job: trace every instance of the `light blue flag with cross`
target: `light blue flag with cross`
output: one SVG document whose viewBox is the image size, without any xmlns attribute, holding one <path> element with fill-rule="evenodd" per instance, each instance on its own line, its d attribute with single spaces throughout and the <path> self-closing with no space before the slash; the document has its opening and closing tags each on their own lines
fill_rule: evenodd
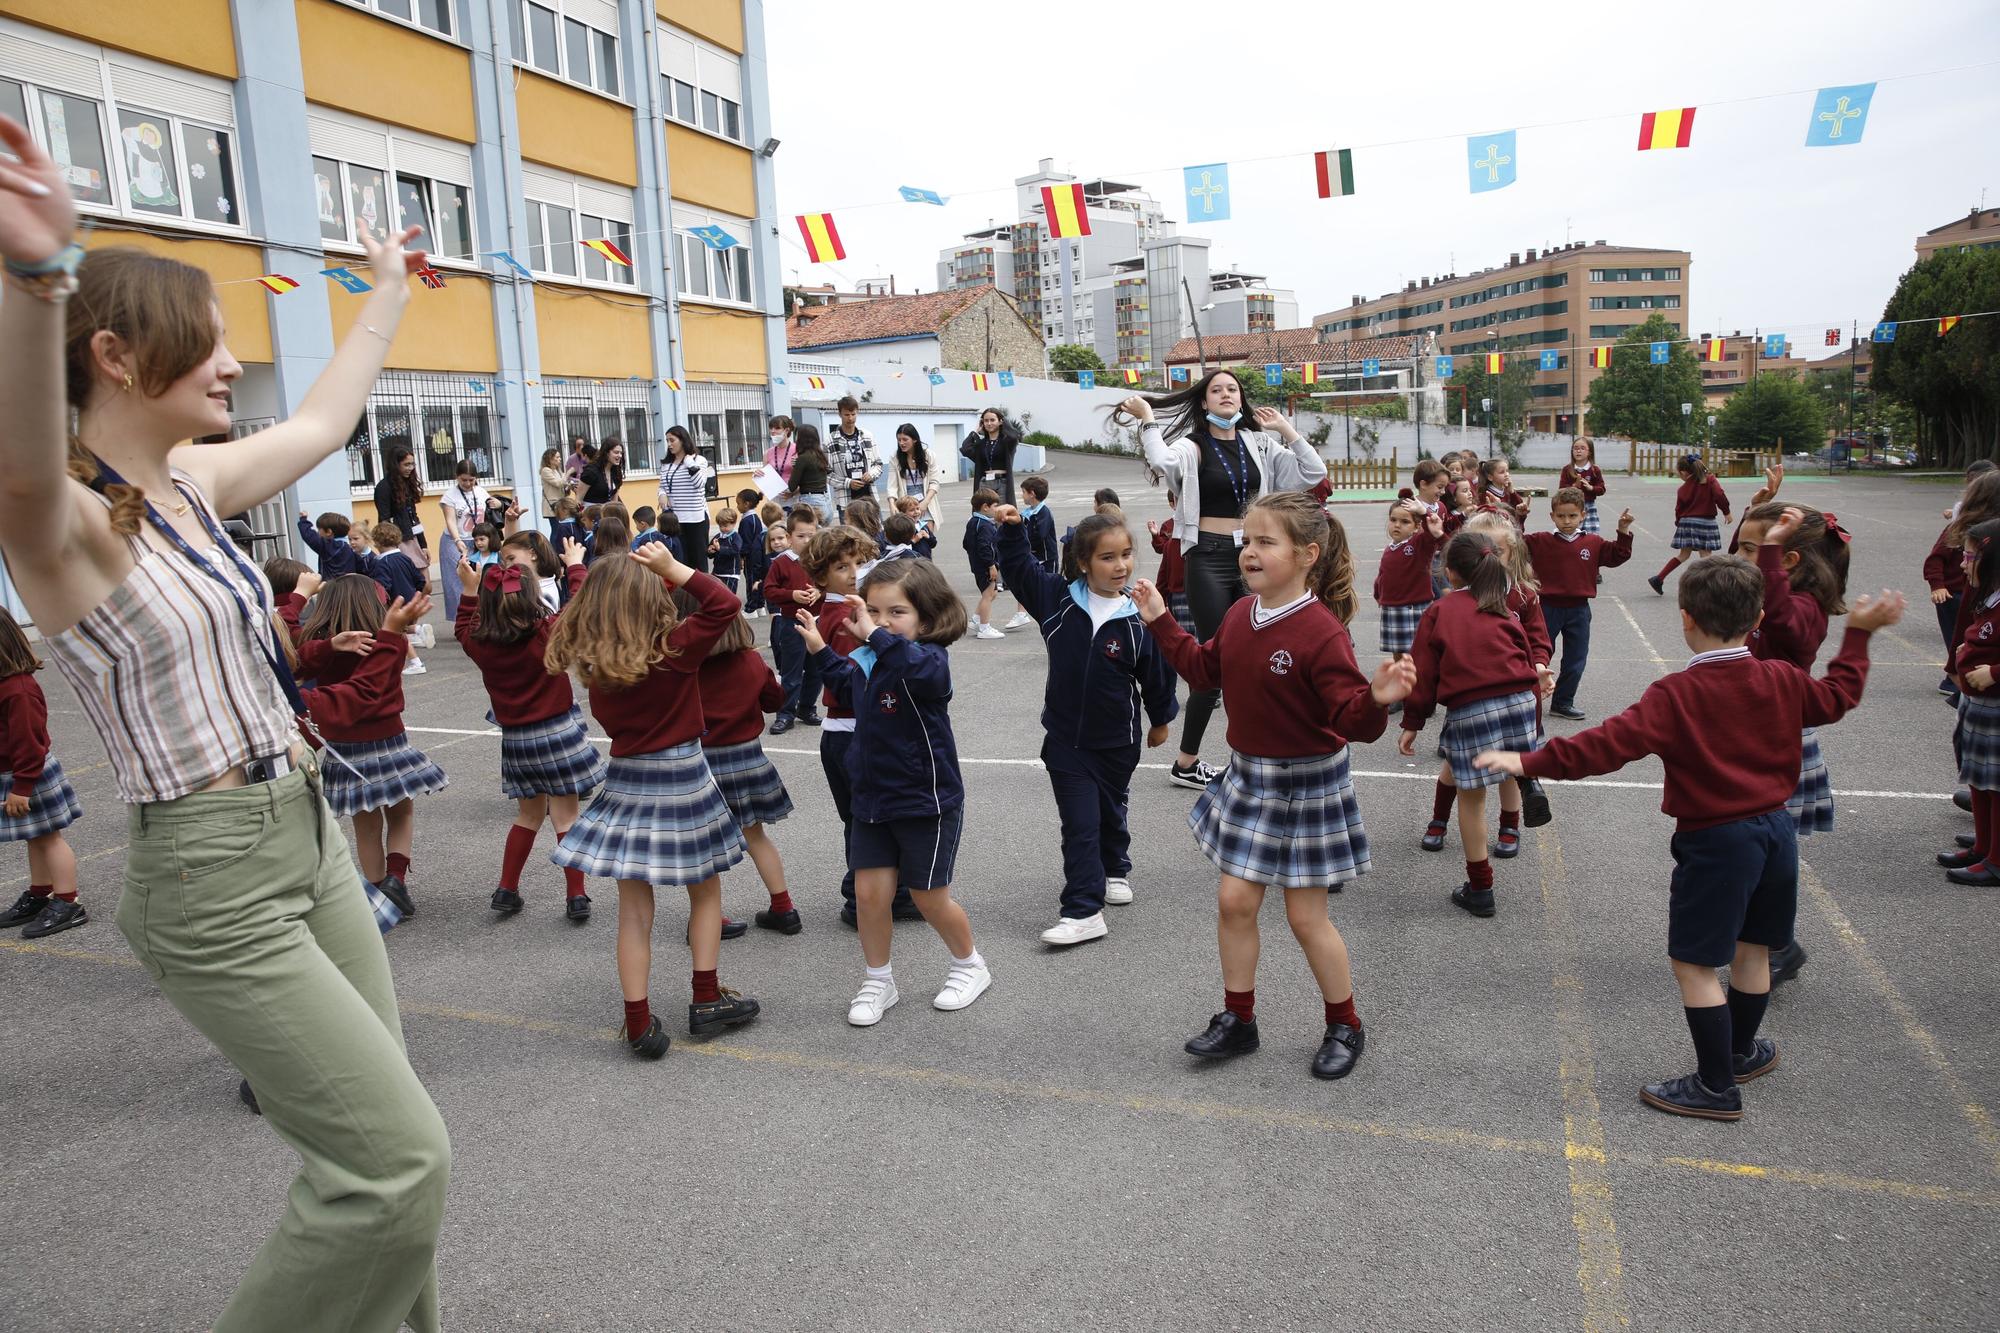
<svg viewBox="0 0 2000 1333">
<path fill-rule="evenodd" d="M 1283 379 L 1283 369 L 1281 365 L 1276 363 L 1270 363 L 1263 367 L 1266 385 L 1270 387 L 1278 387 L 1282 385 Z"/>
<path fill-rule="evenodd" d="M 1506 188 L 1515 183 L 1517 171 L 1516 131 L 1469 136 L 1467 142 L 1470 192 L 1479 193 Z"/>
<path fill-rule="evenodd" d="M 1087 369 L 1078 372 L 1078 384 L 1080 389 L 1095 389 L 1095 372 Z"/>
<path fill-rule="evenodd" d="M 940 206 L 945 205 L 946 199 L 936 191 L 906 185 L 898 188 L 903 200 L 914 203 L 923 203 Z"/>
<path fill-rule="evenodd" d="M 1553 371 L 1559 369 L 1559 354 L 1553 350 L 1544 350 L 1540 353 L 1539 364 L 1539 369 L 1543 371 Z"/>
<path fill-rule="evenodd" d="M 1454 357 L 1447 355 L 1440 355 L 1435 358 L 1434 373 L 1436 377 L 1441 379 L 1450 378 L 1454 375 Z"/>
<path fill-rule="evenodd" d="M 946 378 L 942 373 L 935 371 L 931 371 L 928 375 L 929 383 L 934 386 L 941 386 L 946 382 Z"/>
<path fill-rule="evenodd" d="M 1380 363 L 1378 358 L 1365 358 L 1362 365 L 1362 372 L 1365 377 L 1377 377 L 1380 373 Z"/>
<path fill-rule="evenodd" d="M 1190 369 L 1184 366 L 1170 367 L 1169 374 L 1170 383 L 1185 383 L 1190 381 Z"/>
<path fill-rule="evenodd" d="M 1184 190 L 1187 203 L 1187 215 L 1189 223 L 1226 221 L 1231 217 L 1227 164 L 1216 163 L 1184 168 Z"/>
<path fill-rule="evenodd" d="M 730 233 L 719 225 L 712 224 L 691 229 L 690 233 L 702 241 L 705 246 L 712 250 L 721 251 L 737 246 L 740 242 Z"/>
<path fill-rule="evenodd" d="M 998 373 L 998 383 L 1000 388 L 1011 388 L 1015 386 L 1015 375 L 1011 370 L 1003 370 Z"/>
<path fill-rule="evenodd" d="M 1670 344 L 1665 341 L 1657 341 L 1649 343 L 1649 364 L 1667 364 L 1670 360 Z"/>
<path fill-rule="evenodd" d="M 1876 84 L 1872 83 L 1822 88 L 1817 93 L 1808 126 L 1806 147 L 1849 146 L 1861 143 Z"/>
<path fill-rule="evenodd" d="M 1765 335 L 1764 341 L 1763 354 L 1765 358 L 1783 358 L 1786 354 L 1786 336 L 1778 332 L 1770 335 Z"/>
<path fill-rule="evenodd" d="M 1893 321 L 1883 321 L 1874 326 L 1871 335 L 1871 340 L 1876 343 L 1894 343 L 1898 324 Z"/>
</svg>

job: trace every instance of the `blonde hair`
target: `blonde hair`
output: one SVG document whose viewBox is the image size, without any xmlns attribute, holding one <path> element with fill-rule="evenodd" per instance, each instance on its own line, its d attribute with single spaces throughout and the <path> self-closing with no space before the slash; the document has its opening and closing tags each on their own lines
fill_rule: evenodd
<svg viewBox="0 0 2000 1333">
<path fill-rule="evenodd" d="M 1491 539 L 1506 567 L 1511 585 L 1522 588 L 1528 594 L 1539 595 L 1539 587 L 1523 537 L 1511 518 L 1503 513 L 1488 511 L 1474 514 L 1465 524 L 1463 530 L 1483 534 Z"/>
<path fill-rule="evenodd" d="M 667 641 L 680 620 L 665 581 L 637 561 L 618 554 L 596 562 L 554 626 L 546 648 L 544 662 L 551 674 L 574 672 L 586 687 L 626 688 L 644 681 L 657 663 L 679 653 Z"/>
<path fill-rule="evenodd" d="M 1277 519 L 1284 527 L 1291 541 L 1299 548 L 1317 544 L 1320 555 L 1306 576 L 1307 588 L 1345 625 L 1351 622 L 1358 606 L 1354 586 L 1354 562 L 1343 526 L 1307 494 L 1299 491 L 1269 492 L 1253 501 L 1247 512 L 1265 512 Z"/>
</svg>

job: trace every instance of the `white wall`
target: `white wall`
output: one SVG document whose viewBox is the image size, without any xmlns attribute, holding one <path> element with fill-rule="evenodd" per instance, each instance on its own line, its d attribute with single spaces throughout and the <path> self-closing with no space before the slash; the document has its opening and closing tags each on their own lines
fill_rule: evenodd
<svg viewBox="0 0 2000 1333">
<path fill-rule="evenodd" d="M 1081 391 L 1074 382 L 1017 377 L 1013 388 L 1000 388 L 998 373 L 991 375 L 987 392 L 975 391 L 968 371 L 943 370 L 944 384 L 933 386 L 920 368 L 923 362 L 903 363 L 886 360 L 843 362 L 845 369 L 863 378 L 858 385 L 845 375 L 828 375 L 824 391 L 803 387 L 811 366 L 833 364 L 815 352 L 803 351 L 793 357 L 787 376 L 796 409 L 820 405 L 830 411 L 834 401 L 848 392 L 863 400 L 861 415 L 879 442 L 886 436 L 871 423 L 874 415 L 895 413 L 895 407 L 876 408 L 873 404 L 925 404 L 934 412 L 970 412 L 974 418 L 988 406 L 999 406 L 1016 418 L 1028 417 L 1028 430 L 1050 431 L 1067 444 L 1108 442 L 1110 436 L 1102 421 L 1107 410 L 1130 392 L 1121 385 Z M 1118 371 L 1100 372 L 1101 376 L 1119 381 Z M 1016 471 L 1029 470 L 1025 452 Z M 886 428 L 892 441 L 895 421 Z M 893 354 L 903 355 L 899 344 Z M 892 378 L 900 370 L 904 378 Z"/>
</svg>

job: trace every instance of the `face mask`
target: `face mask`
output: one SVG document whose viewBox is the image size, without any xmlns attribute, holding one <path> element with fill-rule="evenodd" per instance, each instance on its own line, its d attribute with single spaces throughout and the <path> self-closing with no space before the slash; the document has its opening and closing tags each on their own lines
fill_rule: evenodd
<svg viewBox="0 0 2000 1333">
<path fill-rule="evenodd" d="M 784 433 L 773 433 L 770 437 L 771 443 L 775 446 L 782 446 L 788 438 Z"/>
<path fill-rule="evenodd" d="M 1230 415 L 1226 417 L 1212 412 L 1206 412 L 1206 419 L 1211 425 L 1221 428 L 1233 428 L 1241 418 L 1240 413 Z"/>
</svg>

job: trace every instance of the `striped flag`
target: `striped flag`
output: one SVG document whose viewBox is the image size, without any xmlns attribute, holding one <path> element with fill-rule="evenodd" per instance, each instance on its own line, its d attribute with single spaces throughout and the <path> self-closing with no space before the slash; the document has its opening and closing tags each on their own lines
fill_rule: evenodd
<svg viewBox="0 0 2000 1333">
<path fill-rule="evenodd" d="M 282 295 L 298 288 L 300 284 L 296 280 L 281 274 L 262 275 L 256 280 L 274 295 Z"/>
<path fill-rule="evenodd" d="M 1725 360 L 1725 339 L 1718 337 L 1712 337 L 1704 340 L 1704 351 L 1705 359 L 1711 363 L 1719 363 Z"/>
<path fill-rule="evenodd" d="M 1938 335 L 1942 337 L 1956 327 L 1960 321 L 1960 316 L 1953 315 L 1941 317 L 1938 322 Z"/>
<path fill-rule="evenodd" d="M 1125 382 L 1128 386 L 1140 384 L 1141 379 L 1141 372 L 1135 369 L 1127 369 L 1123 373 Z"/>
<path fill-rule="evenodd" d="M 973 373 L 971 378 L 973 391 L 984 393 L 988 390 L 989 380 L 987 373 Z"/>
<path fill-rule="evenodd" d="M 1305 362 L 1301 368 L 1301 383 L 1308 386 L 1317 385 L 1318 379 L 1317 362 Z"/>
<path fill-rule="evenodd" d="M 828 213 L 797 215 L 796 220 L 803 236 L 810 262 L 819 263 L 839 261 L 846 259 L 846 252 L 838 234 L 832 215 Z"/>
<path fill-rule="evenodd" d="M 1485 357 L 1485 367 L 1488 374 L 1498 374 L 1502 372 L 1504 362 L 1503 353 L 1488 353 Z"/>
<path fill-rule="evenodd" d="M 808 386 L 814 389 L 824 389 L 825 385 L 825 381 L 823 377 L 817 376 L 807 376 Z"/>
<path fill-rule="evenodd" d="M 1352 162 L 1352 150 L 1342 149 L 1315 153 L 1315 167 L 1318 198 L 1349 197 L 1355 192 Z"/>
<path fill-rule="evenodd" d="M 608 239 L 594 238 L 581 241 L 585 247 L 596 252 L 612 263 L 631 268 L 631 261 L 621 249 Z"/>
<path fill-rule="evenodd" d="M 1637 147 L 1639 151 L 1683 148 L 1690 146 L 1692 127 L 1696 111 L 1693 106 L 1645 113 L 1642 118 Z"/>
<path fill-rule="evenodd" d="M 1591 363 L 1594 369 L 1607 369 L 1611 363 L 1611 346 L 1599 346 L 1591 349 Z"/>
<path fill-rule="evenodd" d="M 1091 231 L 1081 184 L 1073 183 L 1067 185 L 1042 187 L 1042 195 L 1049 234 L 1051 238 L 1060 238 L 1091 235 Z"/>
<path fill-rule="evenodd" d="M 681 390 L 681 384 L 677 379 L 671 378 L 662 379 L 662 383 L 669 391 L 678 392 Z"/>
</svg>

